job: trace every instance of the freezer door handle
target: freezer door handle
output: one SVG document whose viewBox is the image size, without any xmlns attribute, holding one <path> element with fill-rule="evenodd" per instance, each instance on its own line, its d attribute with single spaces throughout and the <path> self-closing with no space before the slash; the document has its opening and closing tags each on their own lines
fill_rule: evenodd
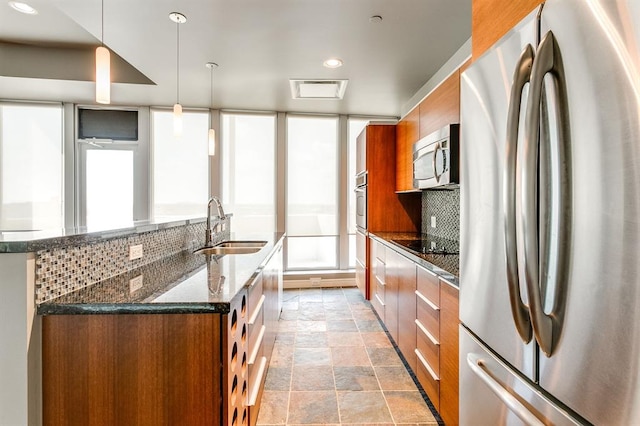
<svg viewBox="0 0 640 426">
<path fill-rule="evenodd" d="M 480 355 L 473 353 L 467 353 L 467 363 L 471 369 L 489 388 L 508 408 L 524 422 L 528 425 L 535 426 L 544 426 L 546 423 L 542 421 L 533 413 L 513 394 L 495 378 L 496 374 L 492 373 L 487 362 Z"/>
<path fill-rule="evenodd" d="M 564 315 L 566 292 L 566 276 L 571 228 L 571 190 L 570 179 L 571 175 L 570 154 L 569 118 L 565 76 L 560 51 L 553 33 L 549 31 L 543 38 L 538 48 L 531 73 L 530 88 L 525 120 L 525 156 L 522 181 L 524 190 L 522 194 L 522 227 L 524 231 L 525 277 L 531 320 L 535 337 L 542 351 L 548 356 L 552 355 L 559 338 Z M 550 143 L 549 147 L 539 147 L 541 125 L 540 121 L 543 96 L 543 90 L 553 90 L 553 97 L 556 101 L 555 110 L 557 122 L 557 143 Z M 543 188 L 538 188 L 538 154 L 554 151 L 557 159 L 555 177 L 551 180 L 552 174 L 547 155 L 542 155 L 540 169 L 542 174 L 550 173 L 550 176 L 542 176 L 543 182 L 550 182 Z M 552 309 L 549 314 L 545 313 L 543 304 L 546 297 L 541 292 L 553 288 L 555 292 Z M 555 196 L 549 197 L 550 205 L 541 204 L 544 208 L 538 207 L 537 200 L 538 194 L 550 190 L 547 186 L 558 192 Z M 549 262 L 551 245 L 555 248 L 554 262 Z M 539 240 L 540 235 L 539 224 L 545 225 L 540 228 L 544 232 L 542 247 Z M 545 78 L 548 74 L 552 78 L 545 84 Z M 546 270 L 553 263 L 553 270 Z M 543 263 L 539 262 L 542 255 Z"/>
<path fill-rule="evenodd" d="M 534 52 L 532 47 L 529 43 L 522 52 L 514 73 L 508 109 L 506 140 L 505 166 L 503 180 L 504 223 L 507 275 L 507 280 L 512 316 L 518 333 L 524 343 L 528 343 L 532 337 L 532 330 L 528 308 L 522 301 L 520 290 L 518 272 L 517 240 L 516 229 L 516 204 L 518 188 L 516 182 L 516 169 L 519 123 L 523 89 L 529 81 L 534 58 Z"/>
</svg>

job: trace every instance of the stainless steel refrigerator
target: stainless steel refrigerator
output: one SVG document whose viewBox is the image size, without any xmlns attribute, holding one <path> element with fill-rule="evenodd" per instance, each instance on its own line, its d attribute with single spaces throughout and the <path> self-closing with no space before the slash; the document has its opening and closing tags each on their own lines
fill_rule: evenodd
<svg viewBox="0 0 640 426">
<path fill-rule="evenodd" d="M 640 425 L 640 0 L 548 0 L 540 9 L 536 9 L 461 75 L 461 111 L 460 420 L 463 425 L 567 424 Z"/>
</svg>

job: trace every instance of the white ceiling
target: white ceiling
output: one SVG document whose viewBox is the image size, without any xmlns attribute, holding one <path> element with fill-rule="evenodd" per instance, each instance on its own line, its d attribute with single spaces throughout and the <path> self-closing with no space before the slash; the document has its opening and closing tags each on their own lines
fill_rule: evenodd
<svg viewBox="0 0 640 426">
<path fill-rule="evenodd" d="M 472 0 L 104 0 L 104 43 L 157 85 L 112 84 L 112 104 L 169 106 L 176 102 L 176 24 L 168 19 L 169 12 L 178 11 L 187 16 L 188 21 L 180 26 L 180 103 L 187 107 L 210 107 L 210 74 L 204 63 L 215 62 L 220 66 L 214 73 L 214 108 L 399 116 L 402 107 L 470 37 Z M 39 10 L 38 16 L 20 14 L 9 7 L 6 0 L 0 0 L 0 41 L 52 46 L 77 46 L 96 45 L 100 38 L 101 0 L 24 0 Z M 94 85 L 90 82 L 0 76 L 0 99 L 62 100 L 83 103 L 94 103 Z M 292 100 L 288 79 L 349 79 L 344 100 Z M 337 69 L 325 69 L 321 62 L 330 57 L 340 57 L 345 65 Z M 371 23 L 368 19 L 373 15 L 383 16 L 382 23 Z"/>
</svg>

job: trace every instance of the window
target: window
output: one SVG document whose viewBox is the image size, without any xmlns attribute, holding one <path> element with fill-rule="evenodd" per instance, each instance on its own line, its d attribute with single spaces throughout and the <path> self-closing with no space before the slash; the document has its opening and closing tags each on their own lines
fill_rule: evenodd
<svg viewBox="0 0 640 426">
<path fill-rule="evenodd" d="M 59 229 L 63 227 L 63 159 L 62 106 L 58 104 L 7 104 L 0 104 L 0 230 L 16 230 Z"/>
<path fill-rule="evenodd" d="M 355 191 L 356 157 L 356 139 L 370 120 L 366 119 L 350 118 L 348 126 L 348 164 L 347 181 L 349 198 L 348 217 L 349 253 L 349 268 L 355 268 L 356 246 L 355 236 L 356 232 L 356 225 L 355 221 L 356 217 Z"/>
<path fill-rule="evenodd" d="M 208 138 L 209 116 L 208 111 L 183 111 L 183 132 L 180 138 L 173 136 L 173 113 L 168 110 L 152 110 L 151 114 L 153 159 L 152 163 L 153 177 L 153 217 L 157 220 L 188 217 L 201 217 L 205 215 L 207 202 L 209 197 L 209 171 Z"/>
<path fill-rule="evenodd" d="M 222 177 L 222 198 L 225 211 L 233 213 L 232 226 L 234 230 L 250 233 L 255 232 L 275 232 L 275 213 L 276 163 L 275 151 L 276 145 L 276 115 L 268 115 L 229 113 L 222 113 Z"/>
<path fill-rule="evenodd" d="M 288 270 L 303 269 L 333 269 L 338 267 L 339 199 L 338 117 L 287 116 L 286 230 L 287 238 L 286 264 Z"/>
</svg>

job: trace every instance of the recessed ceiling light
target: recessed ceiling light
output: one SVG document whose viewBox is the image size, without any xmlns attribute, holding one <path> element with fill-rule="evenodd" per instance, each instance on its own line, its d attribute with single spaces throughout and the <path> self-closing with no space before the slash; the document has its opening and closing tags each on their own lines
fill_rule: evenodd
<svg viewBox="0 0 640 426">
<path fill-rule="evenodd" d="M 8 3 L 13 9 L 26 14 L 34 15 L 38 13 L 36 9 L 25 3 L 14 1 L 9 1 Z"/>
<path fill-rule="evenodd" d="M 323 63 L 324 66 L 328 68 L 337 68 L 342 66 L 343 65 L 343 61 L 341 59 L 335 58 L 332 58 L 325 60 Z"/>
</svg>

